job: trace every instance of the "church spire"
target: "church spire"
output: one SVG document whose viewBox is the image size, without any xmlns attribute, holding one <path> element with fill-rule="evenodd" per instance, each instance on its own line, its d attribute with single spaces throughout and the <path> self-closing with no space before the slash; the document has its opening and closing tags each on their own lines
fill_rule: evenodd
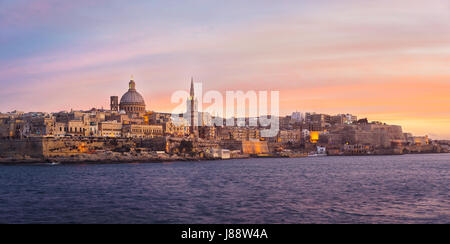
<svg viewBox="0 0 450 244">
<path fill-rule="evenodd" d="M 187 105 L 187 110 L 189 113 L 190 119 L 189 117 L 190 127 L 190 134 L 195 138 L 199 137 L 198 136 L 198 102 L 196 98 L 195 99 L 194 82 L 193 77 L 191 77 L 191 81 L 190 96 Z"/>
<path fill-rule="evenodd" d="M 193 77 L 191 77 L 191 81 L 190 96 L 192 98 L 194 98 L 195 93 L 194 90 L 194 84 Z"/>
</svg>

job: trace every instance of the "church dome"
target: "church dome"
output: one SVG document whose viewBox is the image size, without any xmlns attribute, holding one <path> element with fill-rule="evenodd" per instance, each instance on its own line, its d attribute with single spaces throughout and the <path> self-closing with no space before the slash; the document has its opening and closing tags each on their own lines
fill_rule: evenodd
<svg viewBox="0 0 450 244">
<path fill-rule="evenodd" d="M 141 94 L 140 94 L 136 91 L 135 84 L 134 80 L 131 80 L 129 84 L 129 90 L 121 97 L 120 104 L 128 104 L 145 105 L 145 102 Z"/>
<path fill-rule="evenodd" d="M 127 112 L 141 112 L 145 110 L 145 103 L 144 99 L 141 94 L 138 93 L 136 89 L 136 85 L 133 79 L 129 83 L 129 89 L 121 98 L 120 102 L 120 106 L 121 110 L 125 110 Z"/>
<path fill-rule="evenodd" d="M 127 91 L 122 97 L 120 101 L 121 104 L 134 104 L 145 105 L 144 99 L 143 99 L 142 95 L 141 95 L 136 91 Z"/>
</svg>

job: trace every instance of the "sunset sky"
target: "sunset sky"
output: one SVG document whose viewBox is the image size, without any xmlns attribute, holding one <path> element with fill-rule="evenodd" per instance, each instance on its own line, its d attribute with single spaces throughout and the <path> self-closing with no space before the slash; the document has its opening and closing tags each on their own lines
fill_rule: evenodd
<svg viewBox="0 0 450 244">
<path fill-rule="evenodd" d="M 146 99 L 147 109 L 169 113 L 177 104 L 170 104 L 171 93 L 180 89 L 189 89 L 190 76 L 203 83 L 204 90 L 276 90 L 280 91 L 281 114 L 288 114 L 294 111 L 329 113 L 349 113 L 386 123 L 403 125 L 404 131 L 439 139 L 450 137 L 450 0 L 375 0 L 371 1 L 349 0 L 274 1 L 264 0 L 243 1 L 239 0 L 166 0 L 162 1 L 136 0 L 131 1 L 99 0 L 60 1 L 56 0 L 0 0 L 0 113 L 15 110 L 48 112 L 75 109 L 108 108 L 110 95 L 121 96 L 127 89 L 130 76 L 134 75 L 138 90 Z"/>
</svg>

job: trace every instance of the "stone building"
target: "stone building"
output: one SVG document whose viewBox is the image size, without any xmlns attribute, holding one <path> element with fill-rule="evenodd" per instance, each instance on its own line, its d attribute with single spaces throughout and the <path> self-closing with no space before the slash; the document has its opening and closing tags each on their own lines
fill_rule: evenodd
<svg viewBox="0 0 450 244">
<path fill-rule="evenodd" d="M 37 118 L 32 118 L 28 120 L 27 121 L 27 126 L 28 128 L 26 133 L 27 135 L 44 136 L 50 136 L 55 135 L 57 131 L 55 118 L 51 117 L 35 117 Z"/>
<path fill-rule="evenodd" d="M 4 117 L 0 118 L 0 138 L 22 138 L 24 135 L 25 128 L 26 124 L 25 121 L 19 118 L 11 117 Z"/>
<path fill-rule="evenodd" d="M 103 121 L 105 122 L 100 122 L 98 125 L 98 134 L 102 137 L 122 137 L 122 123 L 115 121 Z"/>
<path fill-rule="evenodd" d="M 67 124 L 68 123 L 59 122 L 55 122 L 55 136 L 61 137 L 66 135 L 68 129 Z"/>
<path fill-rule="evenodd" d="M 178 122 L 173 122 L 171 119 L 170 121 L 162 123 L 161 125 L 163 126 L 164 134 L 167 135 L 178 137 L 182 137 L 189 136 L 190 132 L 189 133 L 189 128 L 190 128 L 187 121 L 183 120 L 177 121 Z"/>
<path fill-rule="evenodd" d="M 172 114 L 170 113 L 163 113 L 151 111 L 149 112 L 148 112 L 143 116 L 145 119 L 145 123 L 150 124 L 162 124 L 168 122 L 172 119 Z"/>
<path fill-rule="evenodd" d="M 89 122 L 89 130 L 88 132 L 90 137 L 94 137 L 99 135 L 98 124 L 98 122 L 91 122 L 93 121 Z"/>
<path fill-rule="evenodd" d="M 283 144 L 299 144 L 301 141 L 302 135 L 302 131 L 300 130 L 280 130 L 278 134 L 278 142 L 282 143 Z"/>
<path fill-rule="evenodd" d="M 67 135 L 78 136 L 88 136 L 89 134 L 89 124 L 86 122 L 82 120 L 70 120 L 68 123 L 67 127 L 67 131 L 66 133 Z"/>
<path fill-rule="evenodd" d="M 135 124 L 127 124 L 122 126 L 122 135 L 123 137 L 136 138 L 152 138 L 159 137 L 163 136 L 163 129 L 162 125 L 155 125 Z"/>
<path fill-rule="evenodd" d="M 212 126 L 202 126 L 200 127 L 199 128 L 199 137 L 203 139 L 210 140 L 214 140 L 216 137 L 216 127 Z"/>
<path fill-rule="evenodd" d="M 260 138 L 260 130 L 256 128 L 250 127 L 232 127 L 226 126 L 228 127 L 217 127 L 216 130 L 216 135 L 217 139 L 222 140 L 236 140 L 240 141 L 256 139 L 259 140 Z"/>
</svg>

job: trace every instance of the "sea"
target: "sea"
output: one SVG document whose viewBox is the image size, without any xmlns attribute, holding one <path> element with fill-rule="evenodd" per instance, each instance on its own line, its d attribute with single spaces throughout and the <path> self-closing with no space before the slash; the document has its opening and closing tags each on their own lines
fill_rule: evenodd
<svg viewBox="0 0 450 244">
<path fill-rule="evenodd" d="M 11 224 L 33 223 L 44 224 L 72 223 L 87 224 L 95 223 L 142 224 L 284 224 L 316 224 L 405 223 L 418 224 L 427 223 L 450 224 L 450 154 L 421 154 L 421 155 L 284 158 L 264 158 L 187 162 L 105 164 L 84 163 L 67 165 L 35 164 L 25 165 L 0 165 L 0 223 Z"/>
</svg>

